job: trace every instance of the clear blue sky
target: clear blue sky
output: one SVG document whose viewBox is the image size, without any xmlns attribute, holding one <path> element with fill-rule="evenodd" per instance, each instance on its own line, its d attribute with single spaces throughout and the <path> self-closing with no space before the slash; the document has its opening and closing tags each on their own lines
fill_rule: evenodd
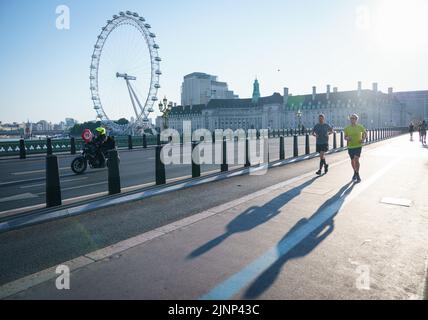
<svg viewBox="0 0 428 320">
<path fill-rule="evenodd" d="M 243 97 L 250 97 L 253 81 L 256 75 L 260 82 L 262 95 L 269 95 L 287 86 L 293 94 L 309 93 L 314 84 L 324 93 L 327 83 L 345 90 L 355 89 L 359 80 L 368 88 L 377 81 L 382 92 L 392 85 L 396 91 L 428 89 L 427 76 L 428 59 L 427 33 L 428 0 L 292 0 L 218 0 L 214 1 L 186 0 L 175 1 L 167 0 L 75 0 L 71 1 L 33 0 L 0 0 L 0 69 L 2 73 L 0 80 L 0 121 L 7 122 L 45 119 L 56 123 L 69 116 L 81 121 L 95 119 L 89 89 L 89 65 L 94 43 L 101 28 L 111 16 L 122 10 L 136 11 L 145 17 L 152 26 L 160 46 L 160 55 L 163 59 L 160 97 L 166 95 L 171 100 L 180 102 L 180 86 L 184 75 L 196 71 L 218 75 L 220 80 L 227 81 L 230 88 Z M 71 29 L 63 32 L 55 28 L 56 7 L 62 3 L 70 7 Z"/>
</svg>

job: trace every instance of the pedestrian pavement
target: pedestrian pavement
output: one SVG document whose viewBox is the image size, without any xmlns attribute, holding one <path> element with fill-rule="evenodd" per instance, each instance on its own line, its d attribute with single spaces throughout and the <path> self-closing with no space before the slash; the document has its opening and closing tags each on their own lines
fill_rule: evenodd
<svg viewBox="0 0 428 320">
<path fill-rule="evenodd" d="M 349 182 L 353 173 L 345 153 L 333 160 L 328 175 L 317 177 L 313 174 L 317 168 L 306 166 L 306 172 L 297 176 L 257 190 L 166 225 L 83 255 L 62 264 L 71 268 L 70 290 L 57 290 L 56 285 L 56 266 L 1 286 L 0 297 L 14 299 L 276 299 L 424 299 L 428 252 L 428 201 L 426 195 L 428 188 L 428 150 L 416 142 L 410 143 L 407 137 L 402 136 L 363 150 L 361 173 L 363 182 L 359 184 Z M 144 202 L 115 207 L 116 214 L 121 214 L 124 210 L 145 211 Z M 273 170 L 290 170 L 286 166 Z"/>
</svg>

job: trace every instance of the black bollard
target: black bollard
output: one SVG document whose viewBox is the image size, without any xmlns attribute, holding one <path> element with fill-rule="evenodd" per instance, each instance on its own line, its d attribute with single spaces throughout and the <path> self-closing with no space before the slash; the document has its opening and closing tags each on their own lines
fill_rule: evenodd
<svg viewBox="0 0 428 320">
<path fill-rule="evenodd" d="M 108 183 L 109 195 L 112 195 L 121 193 L 121 185 L 120 176 L 119 165 L 118 154 L 117 150 L 110 150 L 108 153 Z"/>
<path fill-rule="evenodd" d="M 279 154 L 280 160 L 285 160 L 285 141 L 284 136 L 281 136 L 280 139 L 280 156 Z"/>
<path fill-rule="evenodd" d="M 305 137 L 305 154 L 308 155 L 310 154 L 310 138 L 308 132 Z"/>
<path fill-rule="evenodd" d="M 197 142 L 193 141 L 192 144 L 192 155 L 191 159 L 192 163 L 192 178 L 197 178 L 201 176 L 201 166 L 196 162 L 199 162 L 199 152 L 195 157 L 195 155 L 194 151 L 198 144 Z M 196 160 L 195 158 L 196 156 Z"/>
<path fill-rule="evenodd" d="M 132 136 L 130 135 L 128 135 L 128 149 L 131 150 L 133 149 L 133 145 Z"/>
<path fill-rule="evenodd" d="M 157 147 L 156 145 L 156 152 L 155 150 L 156 155 L 155 157 L 156 165 L 155 163 L 156 171 L 156 185 L 162 185 L 166 183 L 166 179 L 165 166 L 163 162 L 161 160 L 161 154 L 162 148 L 159 144 Z"/>
<path fill-rule="evenodd" d="M 147 138 L 146 134 L 143 134 L 143 148 L 146 149 L 147 147 Z"/>
<path fill-rule="evenodd" d="M 337 133 L 335 132 L 333 132 L 333 149 L 337 149 Z"/>
<path fill-rule="evenodd" d="M 52 147 L 52 142 L 51 138 L 47 138 L 47 154 L 48 156 L 53 154 Z"/>
<path fill-rule="evenodd" d="M 19 149 L 20 155 L 20 159 L 26 159 L 26 152 L 25 143 L 24 139 L 22 139 L 20 140 Z"/>
<path fill-rule="evenodd" d="M 294 141 L 293 139 L 293 155 L 295 158 L 299 156 L 298 147 L 298 137 L 299 136 L 295 135 L 293 137 Z"/>
<path fill-rule="evenodd" d="M 340 133 L 340 147 L 343 148 L 344 148 L 344 133 L 342 130 Z"/>
<path fill-rule="evenodd" d="M 160 134 L 157 134 L 157 146 L 161 146 L 161 138 Z"/>
<path fill-rule="evenodd" d="M 221 168 L 221 172 L 226 172 L 228 171 L 227 156 L 227 148 L 226 137 L 223 137 L 222 155 L 222 161 Z"/>
<path fill-rule="evenodd" d="M 245 163 L 245 167 L 250 167 L 251 165 L 250 159 L 249 144 L 249 139 L 247 136 L 246 142 L 246 146 Z"/>
<path fill-rule="evenodd" d="M 46 159 L 46 205 L 48 208 L 62 205 L 61 194 L 60 179 L 59 174 L 58 161 L 56 156 L 52 155 L 48 155 Z"/>
<path fill-rule="evenodd" d="M 72 137 L 70 139 L 70 149 L 71 155 L 75 155 L 76 153 L 76 148 L 75 139 L 76 138 Z"/>
</svg>

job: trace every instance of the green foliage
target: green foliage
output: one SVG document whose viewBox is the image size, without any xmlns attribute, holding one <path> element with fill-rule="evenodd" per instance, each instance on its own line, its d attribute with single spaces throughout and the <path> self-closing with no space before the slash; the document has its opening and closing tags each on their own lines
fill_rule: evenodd
<svg viewBox="0 0 428 320">
<path fill-rule="evenodd" d="M 101 126 L 101 122 L 99 121 L 96 122 L 86 122 L 81 124 L 77 124 L 72 128 L 70 130 L 70 134 L 71 136 L 80 137 L 85 129 L 89 129 L 93 132 L 96 128 Z"/>
<path fill-rule="evenodd" d="M 114 122 L 120 125 L 125 125 L 129 124 L 129 122 L 126 118 L 122 118 Z"/>
</svg>

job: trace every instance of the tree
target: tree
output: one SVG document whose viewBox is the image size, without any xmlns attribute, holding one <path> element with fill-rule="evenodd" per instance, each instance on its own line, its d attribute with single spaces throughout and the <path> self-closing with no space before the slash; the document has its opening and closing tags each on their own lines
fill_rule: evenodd
<svg viewBox="0 0 428 320">
<path fill-rule="evenodd" d="M 93 132 L 96 128 L 101 126 L 102 125 L 100 121 L 96 121 L 98 122 L 85 122 L 81 124 L 77 124 L 73 127 L 70 130 L 70 136 L 76 136 L 80 137 L 85 129 L 89 129 Z"/>
<path fill-rule="evenodd" d="M 129 124 L 129 122 L 126 118 L 122 118 L 114 122 L 120 125 L 125 125 Z"/>
</svg>

